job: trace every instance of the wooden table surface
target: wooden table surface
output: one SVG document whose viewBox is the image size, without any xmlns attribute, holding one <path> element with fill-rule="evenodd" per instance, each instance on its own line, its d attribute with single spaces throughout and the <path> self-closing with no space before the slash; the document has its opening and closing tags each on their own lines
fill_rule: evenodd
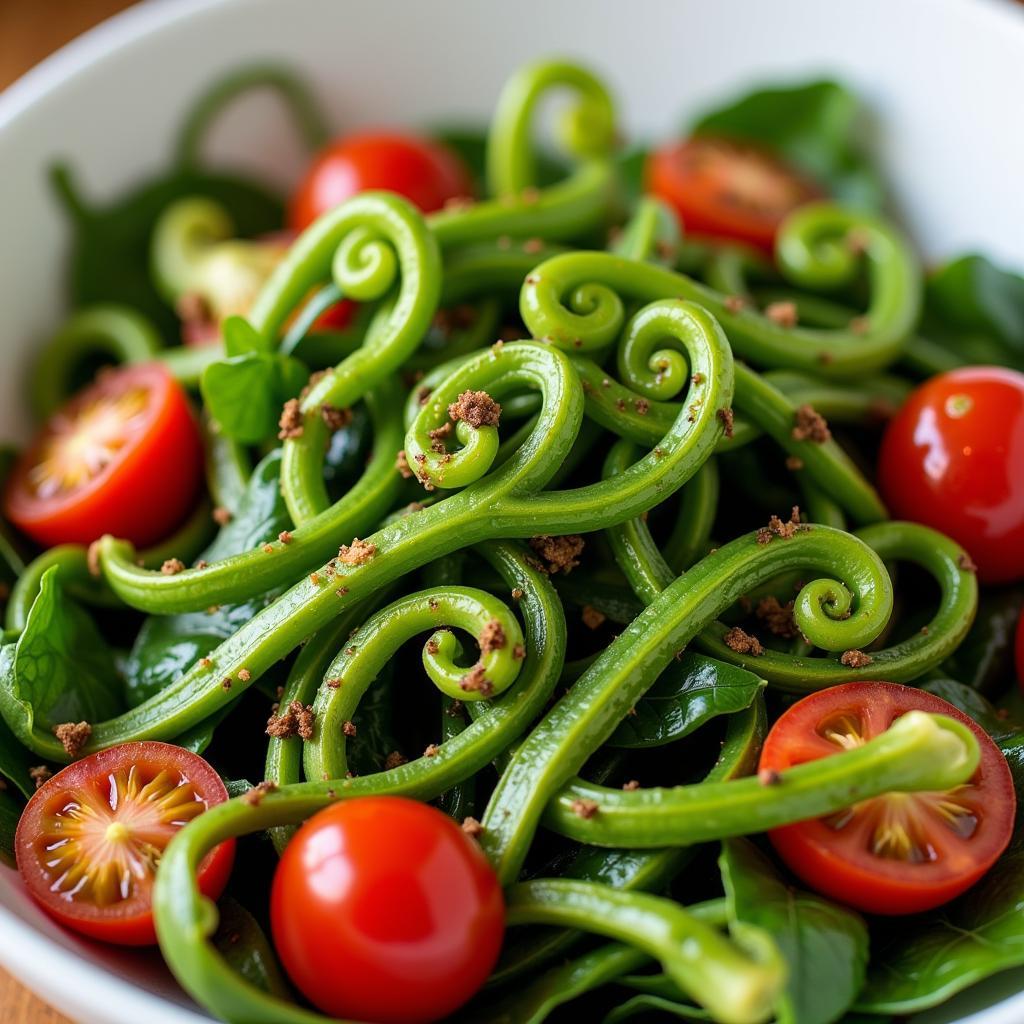
<svg viewBox="0 0 1024 1024">
<path fill-rule="evenodd" d="M 61 45 L 105 18 L 130 5 L 130 0 L 0 0 L 0 90 Z M 0 970 L 0 1020 L 5 1024 L 72 1024 L 68 1018 L 51 1008 L 14 981 L 7 973 Z"/>
</svg>

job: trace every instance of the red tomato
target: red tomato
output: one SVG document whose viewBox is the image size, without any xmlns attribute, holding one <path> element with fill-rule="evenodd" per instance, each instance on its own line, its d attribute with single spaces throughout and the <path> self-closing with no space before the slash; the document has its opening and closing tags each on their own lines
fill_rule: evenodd
<svg viewBox="0 0 1024 1024">
<path fill-rule="evenodd" d="M 459 157 L 439 143 L 409 135 L 393 133 L 367 133 L 352 135 L 329 144 L 315 159 L 291 200 L 289 211 L 289 227 L 300 232 L 324 213 L 360 192 L 373 189 L 389 190 L 403 195 L 425 213 L 440 209 L 448 200 L 471 196 L 472 183 L 468 172 Z"/>
<path fill-rule="evenodd" d="M 105 372 L 52 416 L 15 466 L 4 495 L 4 511 L 9 520 L 41 544 L 89 543 L 108 532 L 142 546 L 161 540 L 181 522 L 194 505 L 202 482 L 202 442 L 184 391 L 164 368 L 154 364 L 125 367 Z"/>
<path fill-rule="evenodd" d="M 647 189 L 674 208 L 687 234 L 744 242 L 772 254 L 778 226 L 795 208 L 823 194 L 815 185 L 767 152 L 748 144 L 717 138 L 697 137 L 667 145 L 649 155 L 645 171 Z"/>
<path fill-rule="evenodd" d="M 840 685 L 810 695 L 790 707 L 773 725 L 761 753 L 760 769 L 779 771 L 858 746 L 887 730 L 895 719 L 913 709 L 946 715 L 969 726 L 981 745 L 981 763 L 971 782 L 946 792 L 896 793 L 869 799 L 827 818 L 807 820 L 771 831 L 771 841 L 790 869 L 817 891 L 861 910 L 886 915 L 915 913 L 943 904 L 973 885 L 994 863 L 1009 843 L 1013 828 L 1016 800 L 1012 778 L 1003 754 L 983 730 L 947 701 L 911 687 L 885 682 L 859 682 Z"/>
<path fill-rule="evenodd" d="M 880 451 L 879 480 L 883 495 L 895 516 L 924 523 L 947 534 L 965 547 L 978 567 L 981 580 L 990 584 L 1024 578 L 1024 373 L 997 367 L 968 367 L 938 375 L 918 387 L 886 428 Z"/>
<path fill-rule="evenodd" d="M 452 820 L 428 805 L 398 797 L 363 797 L 333 805 L 317 813 L 297 832 L 282 856 L 273 881 L 271 896 L 271 925 L 276 946 L 286 970 L 300 990 L 322 1011 L 341 1018 L 419 1024 L 443 1018 L 467 1001 L 485 981 L 498 956 L 504 929 L 503 897 L 498 881 L 481 851 Z"/>
<path fill-rule="evenodd" d="M 199 756 L 174 745 L 147 740 L 112 747 L 79 760 L 52 777 L 32 796 L 19 822 L 14 840 L 18 867 L 31 894 L 58 923 L 94 938 L 123 945 L 152 945 L 156 940 L 151 908 L 151 889 L 161 854 L 177 831 L 208 808 L 229 798 L 220 776 Z M 233 864 L 235 844 L 231 839 L 212 850 L 200 864 L 198 876 L 201 892 L 215 900 L 225 888 Z"/>
</svg>

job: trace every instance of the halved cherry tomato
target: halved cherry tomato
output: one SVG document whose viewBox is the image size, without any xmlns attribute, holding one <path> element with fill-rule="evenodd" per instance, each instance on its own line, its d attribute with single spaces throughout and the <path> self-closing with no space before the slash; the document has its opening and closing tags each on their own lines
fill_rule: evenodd
<svg viewBox="0 0 1024 1024">
<path fill-rule="evenodd" d="M 146 364 L 106 371 L 53 415 L 17 463 L 4 494 L 4 513 L 16 526 L 44 545 L 91 542 L 108 532 L 142 546 L 162 539 L 179 524 L 194 505 L 202 482 L 202 446 L 199 431 L 184 391 L 161 365 Z"/>
<path fill-rule="evenodd" d="M 341 1018 L 412 1024 L 439 1020 L 466 1002 L 484 982 L 498 956 L 505 926 L 501 886 L 481 851 L 452 820 L 430 806 L 398 797 L 365 797 L 339 803 L 322 810 L 301 827 L 284 852 L 274 877 L 271 895 L 271 922 L 276 948 L 288 973 L 299 989 L 321 1010 Z"/>
<path fill-rule="evenodd" d="M 80 759 L 48 780 L 30 799 L 16 829 L 15 846 L 18 867 L 32 897 L 59 923 L 94 938 L 123 945 L 152 945 L 156 940 L 150 902 L 154 875 L 164 849 L 178 830 L 205 810 L 229 797 L 220 776 L 200 756 L 173 745 L 152 740 L 115 746 Z M 232 868 L 235 845 L 231 839 L 214 848 L 201 862 L 198 875 L 201 892 L 215 900 L 225 887 Z"/>
<path fill-rule="evenodd" d="M 687 234 L 744 242 L 772 254 L 778 226 L 795 208 L 823 194 L 817 186 L 769 153 L 752 145 L 725 139 L 699 136 L 662 147 L 649 156 L 645 172 L 647 189 L 674 208 Z"/>
<path fill-rule="evenodd" d="M 457 155 L 439 143 L 412 135 L 382 132 L 357 134 L 332 142 L 317 156 L 291 199 L 288 218 L 291 229 L 301 231 L 324 213 L 360 192 L 373 189 L 389 190 L 403 195 L 425 213 L 440 209 L 448 200 L 472 196 L 472 183 L 468 171 Z"/>
<path fill-rule="evenodd" d="M 969 783 L 946 792 L 895 793 L 866 800 L 830 817 L 809 820 L 773 830 L 769 838 L 789 868 L 815 890 L 858 909 L 884 915 L 915 913 L 946 903 L 978 881 L 1008 845 L 1013 829 L 1016 801 L 1011 773 L 998 747 L 979 726 L 948 702 L 915 688 L 886 682 L 855 682 L 817 692 L 792 705 L 774 724 L 763 747 L 759 768 L 779 771 L 859 746 L 888 729 L 895 719 L 913 709 L 950 716 L 971 728 L 982 750 L 979 768 Z"/>
<path fill-rule="evenodd" d="M 895 516 L 920 522 L 946 533 L 967 549 L 984 583 L 1003 582 L 1024 577 L 1024 374 L 1000 367 L 968 367 L 938 375 L 917 388 L 889 424 L 883 437 L 879 460 L 879 481 L 883 495 Z"/>
</svg>

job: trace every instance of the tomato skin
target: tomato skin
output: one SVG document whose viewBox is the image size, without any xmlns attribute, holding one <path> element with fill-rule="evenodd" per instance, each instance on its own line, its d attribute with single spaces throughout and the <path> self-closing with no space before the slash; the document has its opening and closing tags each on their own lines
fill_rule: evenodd
<svg viewBox="0 0 1024 1024">
<path fill-rule="evenodd" d="M 161 365 L 148 363 L 103 372 L 95 382 L 70 400 L 48 422 L 16 464 L 4 493 L 3 504 L 7 518 L 33 539 L 46 546 L 68 543 L 88 544 L 108 532 L 143 547 L 165 537 L 182 522 L 196 502 L 202 483 L 203 450 L 199 430 L 184 390 Z M 63 489 L 48 497 L 37 494 L 30 482 L 30 474 L 54 437 L 55 423 L 80 422 L 86 410 L 115 403 L 132 393 L 144 395 L 141 411 L 120 434 L 123 444 L 101 470 L 73 488 Z"/>
<path fill-rule="evenodd" d="M 23 812 L 16 831 L 15 848 L 18 867 L 31 895 L 46 913 L 62 925 L 94 939 L 119 945 L 144 946 L 157 944 L 148 885 L 143 895 L 106 907 L 64 899 L 53 891 L 53 877 L 41 864 L 47 840 L 61 833 L 50 823 L 54 810 L 63 807 L 71 800 L 82 801 L 84 794 L 109 791 L 111 776 L 133 765 L 152 776 L 163 770 L 186 780 L 208 808 L 229 799 L 221 777 L 203 758 L 175 745 L 156 741 L 141 741 L 108 748 L 76 761 L 52 777 L 37 790 Z M 198 881 L 201 892 L 216 901 L 228 882 L 234 862 L 235 840 L 227 840 L 208 853 L 200 863 Z M 90 866 L 94 864 L 88 853 L 79 856 Z M 165 839 L 169 839 L 177 829 L 167 828 Z M 121 806 L 131 807 L 130 801 L 122 799 Z"/>
<path fill-rule="evenodd" d="M 289 226 L 296 231 L 303 230 L 324 213 L 360 192 L 372 189 L 382 189 L 402 194 L 426 214 L 439 209 L 449 200 L 472 195 L 472 183 L 469 173 L 457 155 L 439 143 L 407 134 L 378 132 L 354 134 L 330 143 L 316 157 L 291 199 L 288 216 Z"/>
<path fill-rule="evenodd" d="M 964 547 L 978 567 L 980 581 L 991 584 L 1024 578 L 1024 424 L 1024 374 L 1000 367 L 967 367 L 938 375 L 917 388 L 889 424 L 884 435 L 879 455 L 879 481 L 883 496 L 896 517 L 921 522 L 949 535 Z"/>
<path fill-rule="evenodd" d="M 844 715 L 854 715 L 863 723 L 865 740 L 885 731 L 895 718 L 912 709 L 946 715 L 968 725 L 978 740 L 981 751 L 980 767 L 959 798 L 978 821 L 968 838 L 961 838 L 914 802 L 922 798 L 910 793 L 911 811 L 903 812 L 916 831 L 939 855 L 923 862 L 879 856 L 868 847 L 873 835 L 851 822 L 838 829 L 823 819 L 812 819 L 772 830 L 769 834 L 773 846 L 791 870 L 814 890 L 858 909 L 879 915 L 900 915 L 920 912 L 948 902 L 977 882 L 1004 852 L 1012 836 L 1016 799 L 1012 776 L 1000 749 L 973 720 L 937 696 L 907 686 L 885 682 L 857 682 L 836 686 L 807 696 L 786 710 L 769 732 L 762 751 L 759 769 L 781 772 L 794 765 L 840 752 L 840 746 L 824 738 L 820 726 Z M 858 805 L 862 814 L 871 814 L 870 807 L 885 796 Z"/>
<path fill-rule="evenodd" d="M 751 144 L 709 137 L 696 137 L 662 146 L 649 156 L 645 169 L 646 189 L 673 207 L 686 234 L 742 242 L 771 255 L 780 223 L 799 206 L 823 195 L 817 186 L 769 153 Z"/>
<path fill-rule="evenodd" d="M 299 989 L 322 1011 L 342 1018 L 420 1024 L 444 1018 L 471 997 L 484 982 L 498 956 L 505 924 L 501 888 L 484 855 L 453 821 L 430 806 L 399 797 L 363 797 L 337 803 L 319 812 L 301 827 L 284 852 L 274 878 L 271 895 L 271 922 L 275 945 L 286 970 Z"/>
</svg>

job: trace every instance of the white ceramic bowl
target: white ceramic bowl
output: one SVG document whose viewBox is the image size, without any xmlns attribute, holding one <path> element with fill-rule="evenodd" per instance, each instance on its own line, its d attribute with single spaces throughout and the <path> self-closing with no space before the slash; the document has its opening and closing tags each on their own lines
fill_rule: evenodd
<svg viewBox="0 0 1024 1024">
<path fill-rule="evenodd" d="M 34 344 L 59 322 L 65 303 L 62 273 L 67 234 L 46 182 L 45 169 L 55 157 L 69 158 L 89 195 L 104 199 L 166 164 L 172 128 L 203 84 L 232 67 L 257 58 L 279 58 L 304 68 L 341 131 L 363 123 L 410 123 L 487 116 L 505 76 L 523 61 L 553 52 L 583 59 L 607 76 L 621 102 L 624 125 L 639 136 L 670 133 L 700 106 L 752 83 L 830 73 L 852 84 L 876 112 L 875 145 L 906 222 L 931 259 L 975 248 L 1011 265 L 1024 266 L 1024 135 L 1019 114 L 1024 82 L 1024 10 L 998 0 L 716 0 L 519 0 L 501 5 L 470 0 L 371 0 L 152 0 L 108 22 L 56 54 L 0 96 L 0 438 L 21 435 L 23 371 Z M 50 924 L 28 901 L 14 873 L 0 868 L 0 963 L 71 1016 L 88 1024 L 195 1024 L 208 1019 L 179 992 L 155 954 L 125 953 L 80 941 Z M 282 183 L 293 181 L 300 165 L 285 122 L 270 102 L 253 97 L 224 117 L 211 159 L 257 170 Z M 1024 971 L 1004 973 L 926 1017 L 930 1024 L 961 1019 L 977 1024 L 1016 1024 L 1024 1019 Z"/>
</svg>

